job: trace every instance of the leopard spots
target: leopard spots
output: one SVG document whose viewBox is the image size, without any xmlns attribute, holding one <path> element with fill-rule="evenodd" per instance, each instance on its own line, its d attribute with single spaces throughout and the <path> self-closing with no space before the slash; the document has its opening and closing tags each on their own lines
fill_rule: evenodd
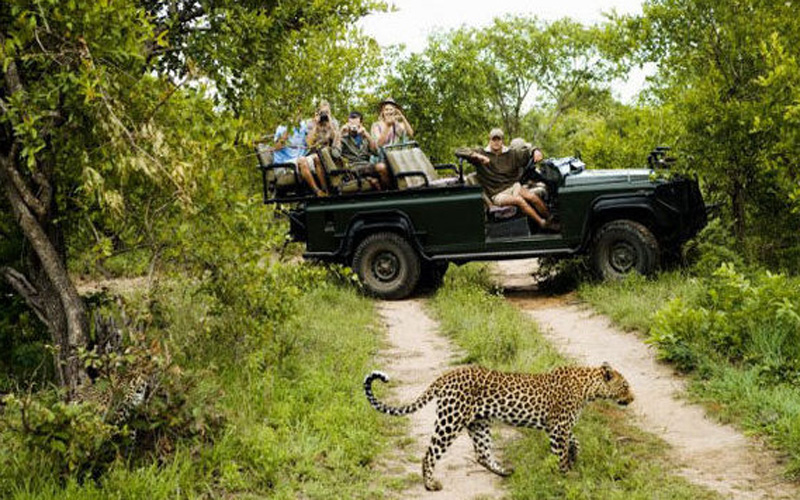
<svg viewBox="0 0 800 500">
<path fill-rule="evenodd" d="M 492 443 L 489 426 L 491 421 L 501 421 L 512 425 L 542 429 L 548 433 L 551 452 L 558 456 L 560 469 L 564 472 L 570 469 L 577 459 L 579 444 L 572 431 L 584 405 L 593 399 L 609 399 L 625 406 L 635 398 L 623 375 L 605 363 L 600 367 L 562 367 L 540 374 L 505 373 L 474 366 L 461 367 L 440 375 L 412 404 L 396 407 L 383 404 L 373 395 L 372 384 L 375 378 L 388 383 L 389 377 L 375 370 L 364 379 L 364 388 L 367 399 L 376 410 L 392 415 L 399 416 L 415 412 L 432 400 L 437 399 L 437 418 L 434 431 L 423 461 L 423 480 L 427 490 L 440 490 L 442 484 L 432 477 L 435 466 L 459 433 L 466 428 L 473 443 L 479 463 L 496 474 L 507 477 L 512 471 L 501 466 L 492 455 Z"/>
</svg>

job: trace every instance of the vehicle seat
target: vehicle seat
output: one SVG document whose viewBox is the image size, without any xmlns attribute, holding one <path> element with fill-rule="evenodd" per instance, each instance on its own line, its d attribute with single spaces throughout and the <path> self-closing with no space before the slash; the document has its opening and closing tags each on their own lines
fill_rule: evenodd
<svg viewBox="0 0 800 500">
<path fill-rule="evenodd" d="M 490 220 L 502 220 L 509 219 L 517 215 L 518 211 L 517 207 L 513 206 L 501 206 L 493 204 L 484 191 L 480 192 L 485 205 L 487 215 Z M 467 185 L 478 186 L 480 185 L 477 178 L 477 174 L 474 172 L 465 176 L 465 182 Z"/>
<path fill-rule="evenodd" d="M 320 150 L 319 155 L 320 161 L 324 169 L 329 185 L 330 191 L 340 194 L 348 194 L 371 191 L 375 189 L 372 183 L 366 178 L 358 174 L 355 170 L 343 168 L 338 165 L 332 156 L 330 148 L 327 147 Z"/>
<path fill-rule="evenodd" d="M 452 170 L 457 173 L 456 165 L 433 165 L 430 160 L 414 142 L 384 148 L 388 166 L 395 180 L 399 190 L 421 187 L 435 187 L 453 185 L 460 182 L 460 178 L 456 176 L 439 178 L 436 170 Z"/>
<path fill-rule="evenodd" d="M 275 196 L 288 196 L 297 194 L 304 189 L 298 173 L 296 165 L 292 163 L 273 163 L 273 150 L 265 144 L 259 143 L 255 145 L 256 153 L 260 168 L 264 169 L 267 183 L 275 193 Z"/>
</svg>

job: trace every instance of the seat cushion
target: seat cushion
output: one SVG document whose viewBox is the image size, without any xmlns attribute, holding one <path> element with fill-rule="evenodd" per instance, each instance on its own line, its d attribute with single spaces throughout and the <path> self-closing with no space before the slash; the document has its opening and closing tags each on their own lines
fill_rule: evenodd
<svg viewBox="0 0 800 500">
<path fill-rule="evenodd" d="M 398 188 L 401 190 L 425 185 L 427 175 L 424 169 L 424 165 L 419 165 L 418 161 L 413 152 L 413 149 L 394 149 L 386 151 L 387 162 L 392 173 L 396 180 Z M 417 172 L 422 173 L 425 177 L 421 175 L 407 176 L 400 175 L 412 172 Z"/>
<path fill-rule="evenodd" d="M 504 219 L 508 219 L 516 216 L 517 212 L 517 207 L 513 206 L 506 206 L 490 205 L 487 210 L 490 217 L 497 220 Z"/>
</svg>

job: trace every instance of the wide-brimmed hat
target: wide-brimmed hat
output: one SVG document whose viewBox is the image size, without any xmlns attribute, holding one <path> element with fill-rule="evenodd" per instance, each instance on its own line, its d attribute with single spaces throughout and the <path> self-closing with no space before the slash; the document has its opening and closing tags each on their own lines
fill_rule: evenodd
<svg viewBox="0 0 800 500">
<path fill-rule="evenodd" d="M 396 107 L 402 111 L 402 107 L 392 98 L 390 97 L 383 100 L 378 103 L 378 112 L 382 111 L 383 107 L 387 104 L 390 104 Z"/>
</svg>

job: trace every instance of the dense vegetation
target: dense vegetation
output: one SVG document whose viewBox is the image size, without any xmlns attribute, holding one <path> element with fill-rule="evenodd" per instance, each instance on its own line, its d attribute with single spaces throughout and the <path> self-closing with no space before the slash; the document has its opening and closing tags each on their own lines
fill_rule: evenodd
<svg viewBox="0 0 800 500">
<path fill-rule="evenodd" d="M 792 1 L 648 0 L 641 16 L 613 16 L 600 26 L 508 16 L 483 29 L 464 28 L 432 36 L 423 53 L 384 51 L 353 27 L 357 19 L 385 5 L 373 0 L 262 1 L 148 0 L 96 1 L 10 0 L 0 3 L 0 394 L 0 496 L 177 496 L 273 495 L 285 497 L 380 496 L 384 486 L 367 473 L 382 444 L 374 415 L 358 404 L 346 377 L 362 371 L 378 340 L 370 303 L 356 296 L 347 270 L 314 268 L 294 263 L 294 248 L 283 245 L 284 223 L 272 209 L 260 206 L 249 143 L 283 122 L 310 114 L 315 100 L 326 98 L 340 118 L 350 106 L 368 112 L 379 99 L 390 94 L 403 105 L 423 147 L 441 160 L 450 160 L 454 146 L 483 143 L 489 126 L 498 125 L 560 157 L 580 152 L 589 165 L 615 168 L 641 165 L 653 145 L 673 145 L 679 171 L 699 176 L 707 201 L 719 204 L 719 219 L 697 247 L 700 261 L 690 270 L 583 291 L 594 304 L 610 306 L 651 337 L 668 360 L 697 376 L 696 395 L 721 402 L 725 415 L 772 437 L 799 462 L 798 395 L 800 208 L 799 176 L 800 24 Z M 480 287 L 480 272 L 467 271 L 453 277 L 433 304 L 448 330 L 456 331 L 447 304 L 454 296 L 470 304 L 473 324 L 461 337 L 470 359 L 501 367 L 539 368 L 559 361 L 541 351 L 491 293 Z M 636 104 L 619 103 L 611 92 L 611 80 L 644 63 L 655 63 L 658 70 Z M 77 281 L 144 276 L 130 293 L 79 292 Z M 635 450 L 612 463 L 627 480 L 624 491 L 636 492 L 650 465 L 634 463 Z M 580 495 L 580 485 L 549 480 L 557 492 Z M 612 448 L 608 433 L 604 442 L 588 443 L 590 457 Z M 493 311 L 509 331 L 493 330 L 482 311 Z M 534 465 L 546 459 L 543 446 L 535 445 L 536 459 L 518 461 Z M 668 483 L 665 491 L 689 497 L 681 483 Z M 548 482 L 548 468 L 524 476 Z M 591 421 L 609 422 L 601 413 L 588 416 Z"/>
</svg>

